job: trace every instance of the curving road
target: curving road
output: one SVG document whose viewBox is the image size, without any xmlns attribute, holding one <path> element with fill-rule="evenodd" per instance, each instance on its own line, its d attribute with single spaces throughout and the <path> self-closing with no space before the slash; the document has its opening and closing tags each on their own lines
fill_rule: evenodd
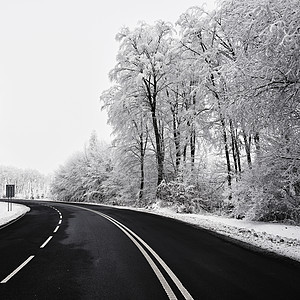
<svg viewBox="0 0 300 300">
<path fill-rule="evenodd" d="M 30 207 L 31 211 L 18 221 L 0 230 L 0 299 L 167 299 L 297 299 L 300 293 L 300 264 L 288 259 L 270 254 L 233 240 L 187 224 L 155 215 L 133 211 L 102 206 L 84 205 L 74 205 L 52 202 L 18 201 Z"/>
</svg>

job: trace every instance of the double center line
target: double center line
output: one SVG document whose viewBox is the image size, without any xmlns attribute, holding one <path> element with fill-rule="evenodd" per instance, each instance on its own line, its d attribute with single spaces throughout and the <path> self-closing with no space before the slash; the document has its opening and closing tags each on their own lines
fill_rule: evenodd
<svg viewBox="0 0 300 300">
<path fill-rule="evenodd" d="M 176 300 L 177 298 L 174 292 L 170 286 L 166 279 L 160 270 L 157 265 L 158 264 L 162 267 L 169 277 L 173 282 L 186 300 L 193 300 L 193 298 L 174 273 L 160 257 L 147 243 L 131 230 L 123 224 L 111 217 L 107 215 L 97 211 L 80 206 L 81 210 L 82 209 L 98 214 L 109 221 L 119 228 L 136 246 L 145 258 L 160 282 L 167 295 L 170 300 Z M 154 261 L 148 253 L 149 253 L 154 257 L 157 262 L 157 264 Z M 74 206 L 78 208 L 79 206 Z"/>
</svg>

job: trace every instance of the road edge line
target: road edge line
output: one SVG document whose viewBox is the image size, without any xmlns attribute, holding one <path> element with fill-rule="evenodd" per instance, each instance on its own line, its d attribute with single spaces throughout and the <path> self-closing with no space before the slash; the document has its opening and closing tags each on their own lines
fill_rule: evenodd
<svg viewBox="0 0 300 300">
<path fill-rule="evenodd" d="M 14 219 L 5 224 L 1 225 L 0 226 L 0 230 L 16 222 L 26 215 L 29 211 L 26 212 Z"/>
</svg>

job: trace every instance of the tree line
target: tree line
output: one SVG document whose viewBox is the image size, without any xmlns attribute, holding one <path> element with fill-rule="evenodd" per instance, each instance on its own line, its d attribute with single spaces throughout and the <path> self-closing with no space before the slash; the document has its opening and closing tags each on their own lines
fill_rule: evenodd
<svg viewBox="0 0 300 300">
<path fill-rule="evenodd" d="M 110 174 L 112 170 L 112 164 L 108 148 L 108 146 L 98 141 L 96 133 L 94 131 L 91 135 L 88 145 L 84 149 L 84 151 L 80 151 L 74 154 L 65 164 L 60 166 L 60 167 L 55 173 L 52 180 L 50 189 L 52 196 L 61 201 L 85 202 L 103 202 L 109 200 L 109 192 L 105 185 L 109 180 Z"/>
<path fill-rule="evenodd" d="M 116 199 L 131 199 L 144 206 L 154 199 L 161 199 L 162 203 L 176 204 L 185 211 L 205 210 L 226 212 L 237 217 L 246 217 L 257 220 L 288 220 L 299 222 L 300 185 L 299 162 L 300 145 L 299 138 L 300 103 L 299 98 L 300 76 L 300 1 L 267 0 L 231 1 L 221 1 L 215 10 L 207 11 L 199 7 L 192 7 L 180 16 L 175 25 L 161 20 L 152 25 L 141 22 L 135 29 L 122 28 L 115 38 L 120 44 L 115 66 L 109 74 L 114 86 L 101 94 L 102 108 L 108 111 L 109 122 L 114 130 L 114 141 L 110 151 L 111 166 L 106 174 L 106 186 Z"/>
<path fill-rule="evenodd" d="M 1 197 L 5 198 L 6 194 L 6 186 L 11 184 L 15 185 L 15 196 L 19 198 L 32 199 L 37 199 L 47 197 L 49 190 L 50 177 L 42 174 L 36 170 L 26 169 L 21 169 L 13 167 L 7 166 L 0 166 L 0 181 Z"/>
</svg>

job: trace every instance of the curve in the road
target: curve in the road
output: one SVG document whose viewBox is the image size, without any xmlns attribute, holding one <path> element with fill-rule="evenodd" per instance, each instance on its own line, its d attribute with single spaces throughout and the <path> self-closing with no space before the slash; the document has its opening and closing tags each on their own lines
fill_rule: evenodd
<svg viewBox="0 0 300 300">
<path fill-rule="evenodd" d="M 104 206 L 80 204 L 50 203 L 46 206 L 36 202 L 28 202 L 32 210 L 26 217 L 0 232 L 0 280 L 16 269 L 16 276 L 6 284 L 0 284 L 1 299 L 13 300 L 18 299 L 130 299 L 192 299 L 179 288 L 181 284 L 196 299 L 296 299 L 300 292 L 300 264 L 284 258 L 250 248 L 220 235 L 173 220 L 154 215 Z M 43 249 L 39 248 L 49 236 L 54 236 Z M 61 214 L 47 206 L 52 205 L 63 213 L 63 219 Z M 167 265 L 173 270 L 172 274 Z"/>
<path fill-rule="evenodd" d="M 147 243 L 131 230 L 123 224 L 111 217 L 107 215 L 97 211 L 83 207 L 79 208 L 92 212 L 101 216 L 108 220 L 120 229 L 135 245 L 146 259 L 155 274 L 160 282 L 170 300 L 178 299 L 175 294 L 165 278 L 153 260 L 145 250 L 143 247 L 145 247 L 152 255 L 160 265 L 164 269 L 183 296 L 187 300 L 193 300 L 193 298 L 178 278 L 162 259 L 159 256 Z M 75 207 L 78 208 L 78 206 Z"/>
</svg>

